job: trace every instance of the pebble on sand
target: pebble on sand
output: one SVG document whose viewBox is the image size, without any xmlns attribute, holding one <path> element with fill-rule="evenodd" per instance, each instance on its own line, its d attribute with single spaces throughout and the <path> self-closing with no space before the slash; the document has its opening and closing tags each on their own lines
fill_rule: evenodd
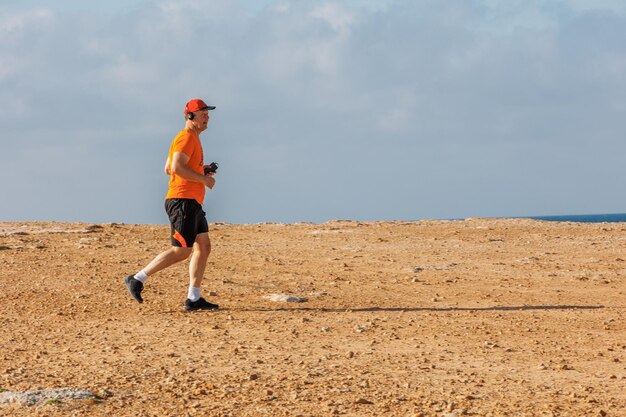
<svg viewBox="0 0 626 417">
<path fill-rule="evenodd" d="M 364 398 L 360 398 L 354 403 L 358 404 L 369 405 L 373 404 L 373 402 Z"/>
<path fill-rule="evenodd" d="M 271 294 L 263 297 L 270 300 L 270 301 L 279 302 L 294 302 L 299 303 L 306 302 L 309 300 L 306 298 L 293 296 L 285 294 Z"/>
</svg>

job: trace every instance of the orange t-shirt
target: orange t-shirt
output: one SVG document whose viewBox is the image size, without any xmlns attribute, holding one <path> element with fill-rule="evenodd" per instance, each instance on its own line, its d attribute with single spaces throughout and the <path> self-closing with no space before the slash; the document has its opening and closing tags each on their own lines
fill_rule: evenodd
<svg viewBox="0 0 626 417">
<path fill-rule="evenodd" d="M 181 152 L 189 156 L 188 167 L 200 174 L 204 175 L 203 149 L 199 137 L 196 133 L 188 129 L 184 129 L 176 136 L 171 145 L 168 156 L 170 163 L 172 162 L 172 157 L 175 152 Z M 184 198 L 195 199 L 199 204 L 203 204 L 205 193 L 205 184 L 199 182 L 189 181 L 173 173 L 170 176 L 169 189 L 165 199 L 176 198 Z"/>
</svg>

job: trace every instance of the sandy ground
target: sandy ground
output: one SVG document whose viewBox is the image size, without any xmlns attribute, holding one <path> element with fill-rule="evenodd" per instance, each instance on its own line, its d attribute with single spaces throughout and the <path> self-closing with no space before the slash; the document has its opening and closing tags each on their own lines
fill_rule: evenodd
<svg viewBox="0 0 626 417">
<path fill-rule="evenodd" d="M 145 286 L 143 306 L 131 299 L 121 279 L 137 271 L 168 245 L 169 226 L 57 223 L 0 223 L 0 391 L 24 391 L 48 388 L 85 388 L 101 396 L 98 400 L 52 401 L 29 407 L 13 403 L 0 406 L 0 415 L 161 416 L 543 416 L 626 416 L 626 224 L 577 224 L 540 222 L 522 219 L 500 220 L 471 219 L 464 221 L 437 221 L 365 223 L 340 221 L 318 224 L 211 225 L 213 249 L 202 294 L 223 307 L 219 311 L 186 313 L 182 309 L 187 287 L 186 262 L 152 276 Z M 283 294 L 308 298 L 306 303 L 273 302 L 265 296 Z"/>
</svg>

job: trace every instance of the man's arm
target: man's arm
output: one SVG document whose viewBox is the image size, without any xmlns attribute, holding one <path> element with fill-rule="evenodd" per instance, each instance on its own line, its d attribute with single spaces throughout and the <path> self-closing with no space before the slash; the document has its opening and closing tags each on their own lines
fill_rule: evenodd
<svg viewBox="0 0 626 417">
<path fill-rule="evenodd" d="M 165 174 L 170 175 L 171 175 L 170 158 L 168 157 L 166 161 L 166 163 L 164 169 Z"/>
<path fill-rule="evenodd" d="M 211 174 L 205 176 L 194 171 L 188 167 L 189 156 L 182 152 L 173 152 L 170 170 L 174 174 L 189 181 L 204 183 L 208 188 L 212 189 L 215 183 L 215 180 Z"/>
</svg>

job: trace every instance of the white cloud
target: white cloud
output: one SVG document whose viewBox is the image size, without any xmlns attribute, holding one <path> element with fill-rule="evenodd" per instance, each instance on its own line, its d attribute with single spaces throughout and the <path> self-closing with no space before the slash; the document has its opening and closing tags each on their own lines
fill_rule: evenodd
<svg viewBox="0 0 626 417">
<path fill-rule="evenodd" d="M 626 3 L 621 0 L 559 0 L 565 6 L 570 7 L 574 10 L 580 13 L 589 12 L 596 12 L 598 11 L 609 12 L 621 15 L 626 15 Z"/>
<path fill-rule="evenodd" d="M 349 34 L 352 26 L 355 24 L 355 13 L 337 4 L 331 3 L 325 3 L 315 8 L 308 13 L 312 17 L 321 19 L 329 24 L 334 30 L 343 34 Z"/>
<path fill-rule="evenodd" d="M 4 37 L 8 37 L 31 28 L 35 28 L 40 25 L 45 24 L 53 20 L 53 15 L 51 11 L 46 9 L 32 9 L 32 10 L 7 13 L 0 15 L 0 33 Z"/>
</svg>

